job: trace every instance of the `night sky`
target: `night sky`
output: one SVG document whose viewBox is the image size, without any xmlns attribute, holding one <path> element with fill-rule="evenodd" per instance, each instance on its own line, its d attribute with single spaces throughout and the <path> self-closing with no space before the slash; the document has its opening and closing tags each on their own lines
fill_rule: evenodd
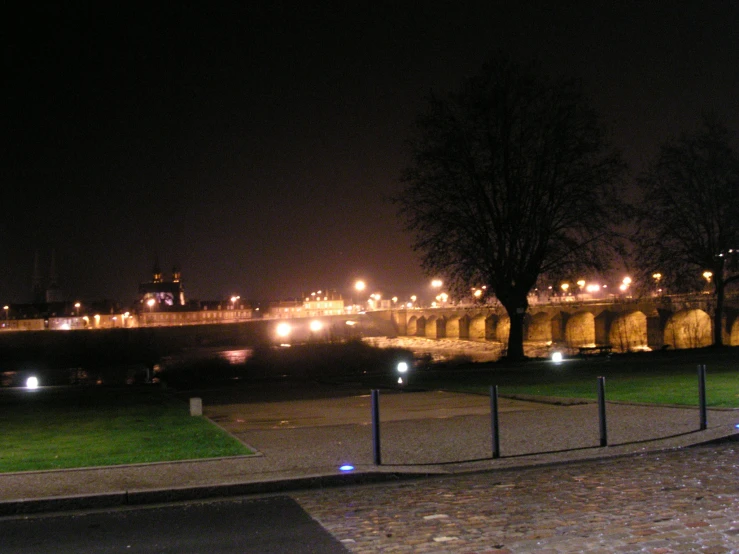
<svg viewBox="0 0 739 554">
<path fill-rule="evenodd" d="M 405 142 L 414 118 L 431 90 L 442 94 L 476 71 L 490 54 L 501 49 L 520 59 L 538 58 L 549 72 L 578 77 L 636 173 L 662 140 L 696 128 L 702 109 L 717 112 L 732 129 L 739 130 L 739 4 L 730 1 L 661 3 L 597 1 L 562 9 L 559 2 L 483 2 L 453 2 L 437 7 L 411 2 L 317 3 L 243 2 L 239 8 L 195 8 L 156 2 L 145 9 L 97 7 L 71 2 L 55 8 L 27 8 L 4 19 L 2 95 L 2 215 L 0 303 L 30 301 L 34 252 L 46 277 L 53 250 L 63 294 L 69 299 L 134 299 L 139 282 L 148 280 L 156 256 L 167 275 L 175 263 L 181 268 L 188 298 L 221 299 L 234 294 L 261 301 L 298 296 L 312 290 L 334 288 L 350 297 L 352 283 L 360 276 L 384 296 L 428 293 L 429 286 L 388 197 L 397 191 L 401 171 L 408 162 Z"/>
</svg>

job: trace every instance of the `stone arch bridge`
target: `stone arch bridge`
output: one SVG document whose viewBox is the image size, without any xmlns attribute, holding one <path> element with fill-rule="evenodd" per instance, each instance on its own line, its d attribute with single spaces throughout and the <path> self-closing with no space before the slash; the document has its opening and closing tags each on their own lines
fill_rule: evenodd
<svg viewBox="0 0 739 554">
<path fill-rule="evenodd" d="M 713 344 L 713 317 L 715 300 L 712 295 L 693 295 L 689 296 L 667 296 L 644 299 L 536 304 L 529 307 L 524 322 L 524 341 L 558 344 L 572 348 L 607 346 L 618 352 L 669 347 L 679 349 L 707 346 Z M 502 305 L 391 310 L 382 315 L 390 320 L 400 336 L 507 342 L 510 326 L 510 321 Z M 739 295 L 727 299 L 722 322 L 722 332 L 725 345 L 739 345 Z"/>
</svg>

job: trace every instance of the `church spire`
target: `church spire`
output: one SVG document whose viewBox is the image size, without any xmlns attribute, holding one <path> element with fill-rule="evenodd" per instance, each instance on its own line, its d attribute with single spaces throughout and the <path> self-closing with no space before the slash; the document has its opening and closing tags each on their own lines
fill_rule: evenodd
<svg viewBox="0 0 739 554">
<path fill-rule="evenodd" d="M 155 257 L 155 259 L 154 266 L 152 271 L 153 273 L 153 282 L 156 283 L 162 282 L 162 273 L 159 262 L 158 253 Z"/>
<path fill-rule="evenodd" d="M 39 263 L 39 258 L 38 251 L 35 251 L 34 256 L 34 263 L 32 279 L 32 295 L 34 303 L 42 303 L 44 300 L 44 292 L 42 284 L 42 280 Z"/>
</svg>

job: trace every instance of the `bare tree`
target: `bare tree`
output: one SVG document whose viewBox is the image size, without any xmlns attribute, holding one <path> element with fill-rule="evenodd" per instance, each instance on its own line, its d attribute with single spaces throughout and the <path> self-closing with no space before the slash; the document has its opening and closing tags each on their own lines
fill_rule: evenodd
<svg viewBox="0 0 739 554">
<path fill-rule="evenodd" d="M 421 254 L 423 268 L 430 274 L 443 274 L 459 292 L 468 292 L 472 286 L 487 285 L 487 292 L 495 295 L 507 311 L 511 324 L 507 354 L 512 359 L 523 358 L 523 323 L 528 304 L 527 297 L 541 275 L 589 268 L 604 269 L 609 259 L 603 247 L 608 241 L 616 214 L 614 189 L 625 168 L 619 154 L 610 147 L 596 116 L 574 80 L 552 80 L 543 75 L 535 64 L 521 65 L 499 55 L 485 65 L 479 74 L 466 80 L 461 88 L 444 98 L 432 96 L 425 111 L 418 117 L 415 134 L 411 139 L 412 162 L 403 175 L 403 188 L 395 199 L 408 230 L 414 233 L 414 249 Z"/>
<path fill-rule="evenodd" d="M 705 116 L 700 131 L 692 135 L 684 135 L 679 139 L 665 144 L 639 180 L 644 196 L 637 209 L 639 228 L 635 239 L 638 264 L 646 281 L 655 271 L 661 274 L 661 283 L 673 292 L 685 292 L 698 290 L 705 284 L 704 275 L 712 285 L 715 301 L 713 333 L 714 344 L 723 345 L 722 320 L 726 287 L 731 283 L 739 280 L 737 261 L 739 245 L 739 156 L 732 146 L 732 135 L 715 117 Z"/>
</svg>

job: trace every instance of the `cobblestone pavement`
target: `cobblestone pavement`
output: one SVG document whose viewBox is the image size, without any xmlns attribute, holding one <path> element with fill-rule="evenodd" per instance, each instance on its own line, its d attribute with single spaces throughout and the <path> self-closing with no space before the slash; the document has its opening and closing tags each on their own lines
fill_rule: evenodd
<svg viewBox="0 0 739 554">
<path fill-rule="evenodd" d="M 354 553 L 500 553 L 646 552 L 654 554 L 696 552 L 711 554 L 739 552 L 739 442 L 729 441 L 719 444 L 638 456 L 520 470 L 506 470 L 360 487 L 318 490 L 291 494 L 305 510 Z"/>
</svg>

